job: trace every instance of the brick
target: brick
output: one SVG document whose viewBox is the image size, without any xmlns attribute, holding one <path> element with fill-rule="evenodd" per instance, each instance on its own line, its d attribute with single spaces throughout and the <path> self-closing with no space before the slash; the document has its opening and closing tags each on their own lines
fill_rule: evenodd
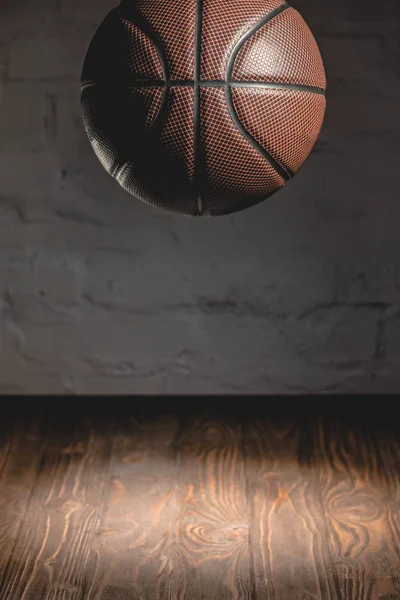
<svg viewBox="0 0 400 600">
<path fill-rule="evenodd" d="M 48 328 L 25 320 L 18 323 L 24 335 L 23 355 L 27 365 L 25 374 L 41 371 L 64 374 L 72 372 L 84 378 L 131 379 L 134 391 L 142 392 L 146 390 L 145 378 L 149 379 L 149 388 L 174 392 L 180 389 L 188 391 L 195 380 L 200 388 L 215 391 L 222 390 L 277 391 L 304 386 L 305 379 L 310 389 L 320 389 L 333 384 L 362 369 L 359 364 L 368 359 L 373 346 L 367 315 L 333 311 L 331 316 L 323 315 L 315 316 L 302 324 L 297 324 L 292 321 L 278 328 L 272 323 L 247 320 L 238 321 L 234 316 L 187 317 L 183 314 L 174 318 L 152 317 L 143 315 L 108 318 L 87 314 L 71 322 L 60 323 Z"/>
<path fill-rule="evenodd" d="M 80 286 L 86 275 L 85 259 L 73 254 L 53 252 L 33 252 L 27 256 L 20 251 L 10 250 L 7 257 L 0 258 L 0 273 L 4 274 L 8 273 L 8 277 L 1 277 L 0 294 L 9 294 L 12 298 L 19 313 L 44 322 L 57 320 L 59 313 L 63 314 L 63 309 L 79 302 Z M 58 272 L 59 276 L 54 279 L 54 274 Z"/>
<path fill-rule="evenodd" d="M 54 19 L 54 15 L 57 14 L 57 7 L 59 4 L 59 0 L 42 0 L 34 3 L 11 0 L 3 0 L 0 5 L 0 36 L 10 38 L 17 33 L 22 34 L 32 34 L 32 31 L 38 32 L 44 28 L 48 22 Z"/>
<path fill-rule="evenodd" d="M 21 152 L 31 152 L 43 149 L 46 145 L 46 136 L 53 137 L 53 131 L 55 127 L 53 111 L 56 111 L 55 99 L 39 90 L 29 89 L 24 83 L 4 82 L 3 87 L 2 109 L 0 113 L 0 138 L 2 142 L 2 147 L 10 153 Z"/>
<path fill-rule="evenodd" d="M 386 322 L 385 329 L 384 341 L 385 355 L 388 360 L 396 364 L 398 369 L 399 375 L 399 384 L 400 382 L 400 313 L 396 318 L 390 319 Z M 399 313 L 400 311 L 400 303 L 399 305 Z"/>
<path fill-rule="evenodd" d="M 26 202 L 30 200 L 30 208 L 34 214 L 37 203 L 33 205 L 32 200 L 45 200 L 58 189 L 60 177 L 60 167 L 58 159 L 54 153 L 48 152 L 38 152 L 34 153 L 24 152 L 19 152 L 17 155 L 5 152 L 0 154 L 0 164 L 1 196 L 15 196 Z M 2 151 L 4 147 L 0 147 Z"/>
<path fill-rule="evenodd" d="M 220 386 L 206 379 L 180 376 L 166 375 L 151 378 L 131 377 L 118 377 L 69 375 L 68 369 L 58 373 L 48 372 L 29 374 L 13 371 L 0 369 L 0 393 L 13 395 L 22 393 L 37 394 L 102 394 L 166 394 L 170 393 L 187 394 L 229 393 L 236 392 L 234 388 L 227 386 Z"/>
<path fill-rule="evenodd" d="M 250 210 L 216 220 L 186 219 L 146 206 L 124 192 L 101 166 L 89 143 L 80 118 L 79 80 L 83 59 L 96 28 L 116 3 L 111 0 L 41 0 L 31 5 L 5 0 L 0 7 L 0 76 L 2 95 L 0 118 L 0 391 L 10 393 L 253 393 L 335 391 L 395 391 L 400 384 L 398 307 L 400 303 L 399 220 L 399 50 L 398 1 L 386 0 L 382 6 L 370 8 L 365 2 L 340 0 L 322 5 L 314 0 L 297 0 L 296 5 L 310 25 L 320 46 L 328 74 L 328 109 L 320 139 L 303 169 L 278 194 Z"/>
<path fill-rule="evenodd" d="M 365 140 L 369 138 L 375 143 L 398 145 L 400 126 L 400 119 L 395 108 L 400 99 L 400 83 L 395 67 L 387 59 L 393 54 L 387 50 L 388 36 L 383 34 L 348 34 L 322 36 L 319 41 L 326 68 L 328 81 L 327 100 L 327 109 L 322 138 L 332 132 L 337 141 L 336 148 L 347 148 L 351 151 L 365 148 Z"/>
<path fill-rule="evenodd" d="M 382 4 L 368 3 L 362 0 L 355 0 L 350 3 L 346 0 L 338 0 L 322 4 L 308 0 L 295 0 L 292 5 L 310 22 L 323 22 L 332 23 L 332 21 L 338 21 L 344 23 L 356 23 L 363 22 L 367 23 L 394 22 L 399 21 L 400 17 L 399 3 L 395 0 L 386 0 Z"/>
<path fill-rule="evenodd" d="M 1 82 L 7 78 L 8 76 L 9 59 L 8 56 L 8 47 L 6 43 L 0 41 L 0 90 L 2 89 Z M 1 100 L 1 95 L 0 98 Z"/>
<path fill-rule="evenodd" d="M 57 142 L 62 149 L 75 147 L 76 152 L 77 141 L 83 140 L 85 149 L 88 149 L 86 133 L 84 129 L 81 113 L 80 94 L 79 86 L 72 90 L 66 90 L 57 97 Z"/>
<path fill-rule="evenodd" d="M 90 28 L 85 37 L 83 33 L 77 38 L 68 31 L 52 36 L 20 35 L 10 43 L 9 51 L 10 55 L 9 75 L 11 79 L 66 79 L 77 81 L 78 86 L 84 57 L 91 39 L 92 32 Z"/>
<path fill-rule="evenodd" d="M 340 379 L 346 371 L 358 370 L 364 361 L 370 360 L 374 352 L 376 315 L 371 311 L 342 308 L 338 309 L 333 308 L 314 312 L 300 321 L 291 317 L 278 322 L 272 318 L 263 320 L 219 314 L 199 320 L 209 347 L 213 349 L 214 365 L 214 380 L 219 379 L 251 388 L 260 386 L 263 381 L 268 390 L 288 385 L 302 385 L 305 380 L 309 386 L 322 385 L 326 382 Z"/>
<path fill-rule="evenodd" d="M 332 77 L 337 77 L 341 80 L 360 81 L 370 78 L 374 84 L 377 84 L 384 74 L 386 69 L 385 60 L 385 44 L 386 38 L 385 34 L 373 33 L 358 34 L 349 32 L 321 36 L 318 41 L 324 60 L 327 70 L 331 73 Z M 374 78 L 370 77 L 375 74 Z"/>
<path fill-rule="evenodd" d="M 24 343 L 23 352 L 26 357 L 41 368 L 45 368 L 63 365 L 72 362 L 83 372 L 92 371 L 95 375 L 98 370 L 107 370 L 107 365 L 119 364 L 132 365 L 133 374 L 148 376 L 154 372 L 161 371 L 172 358 L 183 350 L 188 341 L 194 341 L 189 334 L 191 325 L 179 316 L 172 319 L 165 319 L 162 315 L 148 316 L 142 314 L 122 315 L 96 314 L 88 307 L 72 320 L 66 320 L 48 328 L 20 318 L 19 325 L 24 333 Z"/>
</svg>

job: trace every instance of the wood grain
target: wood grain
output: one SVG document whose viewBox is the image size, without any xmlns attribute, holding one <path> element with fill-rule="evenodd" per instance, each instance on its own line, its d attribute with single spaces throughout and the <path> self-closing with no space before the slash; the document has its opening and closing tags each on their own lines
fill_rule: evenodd
<svg viewBox="0 0 400 600">
<path fill-rule="evenodd" d="M 341 420 L 319 416 L 312 419 L 287 422 L 266 417 L 250 421 L 245 429 L 246 472 L 252 516 L 251 541 L 256 587 L 255 598 L 272 600 L 294 599 L 387 600 L 400 597 L 399 577 L 400 573 L 398 533 L 398 459 L 400 455 L 397 440 L 387 432 L 377 445 L 369 428 L 346 427 Z"/>
<path fill-rule="evenodd" d="M 73 405 L 64 401 L 47 406 L 16 409 L 13 418 L 0 420 L 0 600 L 400 600 L 400 425 L 385 412 L 372 411 L 372 419 L 363 418 L 366 409 L 351 412 L 346 405 L 339 411 L 306 410 L 305 400 L 296 411 L 276 403 L 240 416 L 216 403 L 204 409 L 193 403 L 189 408 L 154 410 L 127 402 L 123 411 L 111 406 L 103 412 L 94 402 Z"/>
<path fill-rule="evenodd" d="M 36 479 L 33 483 L 25 514 L 1 586 L 1 600 L 84 600 L 89 592 L 91 583 L 92 543 L 97 527 L 103 499 L 104 476 L 108 468 L 110 449 L 110 436 L 94 427 L 95 419 L 89 418 L 69 421 L 67 413 L 60 426 L 48 432 L 49 438 L 42 454 Z"/>
<path fill-rule="evenodd" d="M 179 502 L 177 489 L 179 473 L 178 457 L 175 440 L 180 428 L 180 417 L 159 414 L 155 417 L 139 411 L 119 419 L 110 469 L 105 508 L 94 547 L 97 566 L 93 585 L 87 600 L 131 600 L 151 598 L 178 598 L 173 591 L 175 585 L 174 572 L 179 566 L 179 541 L 176 536 L 176 529 L 179 512 Z"/>
<path fill-rule="evenodd" d="M 229 421 L 212 411 L 199 416 L 193 416 L 186 424 L 179 442 L 181 458 L 180 488 L 181 510 L 179 522 L 179 546 L 182 566 L 180 570 L 182 582 L 180 597 L 195 600 L 210 600 L 217 599 L 244 600 L 252 598 L 253 588 L 249 548 L 249 523 L 246 501 L 243 453 L 240 424 L 235 421 Z"/>
<path fill-rule="evenodd" d="M 303 475 L 298 463 L 297 450 L 299 431 L 294 423 L 273 421 L 267 417 L 248 423 L 245 427 L 246 476 L 248 480 L 248 500 L 251 512 L 251 543 L 255 580 L 255 598 L 272 600 L 301 599 L 325 599 L 329 585 L 326 580 L 329 572 L 324 569 L 324 551 L 319 543 L 315 518 L 315 512 L 322 510 L 315 502 L 314 515 L 310 513 L 306 498 L 307 479 Z"/>
<path fill-rule="evenodd" d="M 326 533 L 331 555 L 331 569 L 335 583 L 334 592 L 338 598 L 361 600 L 400 598 L 398 503 L 400 447 L 392 429 L 380 433 L 378 441 L 373 423 L 361 428 L 356 422 L 351 425 L 346 420 L 319 417 L 307 441 L 309 471 L 313 475 L 307 498 L 312 509 L 317 493 L 324 510 Z"/>
<path fill-rule="evenodd" d="M 16 421 L 8 421 L 3 416 L 0 433 L 0 596 L 8 563 L 21 528 L 27 504 L 37 476 L 38 467 L 42 453 L 47 443 L 47 438 L 41 434 L 41 412 L 32 415 L 28 414 L 26 418 L 21 418 Z"/>
</svg>

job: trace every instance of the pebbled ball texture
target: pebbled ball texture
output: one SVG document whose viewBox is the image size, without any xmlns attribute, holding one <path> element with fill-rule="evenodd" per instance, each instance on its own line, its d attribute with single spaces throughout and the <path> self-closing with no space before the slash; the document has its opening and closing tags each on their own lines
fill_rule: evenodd
<svg viewBox="0 0 400 600">
<path fill-rule="evenodd" d="M 250 207 L 272 195 L 297 173 L 311 152 L 321 130 L 326 108 L 326 80 L 324 66 L 316 41 L 304 20 L 296 10 L 280 0 L 123 0 L 103 21 L 90 44 L 82 69 L 81 102 L 83 122 L 94 151 L 104 167 L 124 189 L 137 198 L 159 208 L 187 215 L 223 215 Z"/>
</svg>

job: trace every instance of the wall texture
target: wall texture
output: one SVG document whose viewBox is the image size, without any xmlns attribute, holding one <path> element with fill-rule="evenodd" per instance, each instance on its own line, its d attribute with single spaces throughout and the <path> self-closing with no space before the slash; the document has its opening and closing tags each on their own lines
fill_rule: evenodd
<svg viewBox="0 0 400 600">
<path fill-rule="evenodd" d="M 328 80 L 328 110 L 320 140 L 300 173 L 280 192 L 259 206 L 228 217 L 192 220 L 163 213 L 135 201 L 108 176 L 92 151 L 81 122 L 79 78 L 82 62 L 93 33 L 115 2 L 111 0 L 1 0 L 0 11 L 0 392 L 49 393 L 103 392 L 107 393 L 372 392 L 400 391 L 400 8 L 398 0 L 375 2 L 363 0 L 292 0 L 314 31 L 326 65 Z"/>
</svg>

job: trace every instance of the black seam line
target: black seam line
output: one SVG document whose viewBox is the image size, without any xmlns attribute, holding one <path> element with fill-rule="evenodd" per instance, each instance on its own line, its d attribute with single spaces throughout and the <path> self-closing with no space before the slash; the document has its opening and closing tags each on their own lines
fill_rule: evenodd
<svg viewBox="0 0 400 600">
<path fill-rule="evenodd" d="M 198 216 L 202 215 L 203 211 L 201 191 L 201 185 L 202 165 L 200 164 L 201 158 L 201 137 L 200 114 L 200 102 L 201 104 L 200 91 L 201 63 L 202 22 L 203 12 L 203 0 L 197 0 L 196 5 L 196 20 L 195 43 L 194 70 L 194 74 L 195 78 L 193 83 L 194 87 L 194 160 L 195 170 L 194 177 L 195 187 L 197 194 L 197 212 Z"/>
<path fill-rule="evenodd" d="M 152 123 L 151 128 L 154 129 L 156 125 L 159 126 L 159 123 L 162 123 L 162 116 L 165 119 L 167 113 L 167 109 L 169 98 L 170 92 L 170 88 L 166 86 L 164 86 L 160 105 L 158 112 Z"/>
<path fill-rule="evenodd" d="M 290 8 L 289 4 L 285 2 L 276 9 L 272 11 L 262 19 L 255 24 L 237 43 L 234 47 L 231 54 L 229 58 L 226 75 L 226 80 L 231 83 L 232 74 L 236 57 L 244 43 L 255 33 L 265 25 L 281 13 Z"/>
<path fill-rule="evenodd" d="M 327 95 L 324 88 L 299 84 L 275 82 L 234 81 L 228 82 L 221 80 L 203 80 L 198 82 L 199 87 L 211 87 L 222 88 L 228 86 L 235 88 L 249 88 L 294 90 L 323 95 Z M 144 79 L 146 80 L 129 81 L 120 82 L 129 88 L 168 87 L 188 87 L 194 88 L 196 82 L 189 80 L 174 80 L 168 81 Z M 81 85 L 81 89 L 84 89 L 102 83 L 100 82 L 86 82 Z M 118 82 L 110 80 L 109 82 L 104 81 L 104 84 L 114 84 Z"/>
<path fill-rule="evenodd" d="M 139 29 L 153 44 L 160 60 L 164 80 L 167 81 L 170 79 L 168 64 L 162 48 L 162 42 L 153 29 L 150 23 L 144 18 L 143 14 L 139 12 L 131 2 L 126 0 L 121 0 L 120 6 L 123 8 L 123 13 L 119 15 L 120 18 L 129 17 L 133 25 Z"/>
<path fill-rule="evenodd" d="M 156 124 L 161 123 L 167 112 L 167 108 L 170 90 L 165 84 L 170 78 L 168 62 L 164 53 L 161 40 L 154 30 L 151 24 L 135 6 L 126 0 L 122 0 L 120 4 L 122 8 L 122 18 L 127 17 L 151 42 L 153 44 L 159 58 L 160 63 L 164 80 L 163 82 L 164 88 L 159 109 L 152 125 L 153 130 Z M 121 13 L 118 17 L 121 18 Z"/>
<path fill-rule="evenodd" d="M 213 87 L 220 88 L 228 86 L 235 88 L 256 88 L 265 89 L 269 88 L 276 89 L 284 89 L 300 91 L 325 95 L 325 90 L 319 87 L 300 84 L 275 82 L 234 81 L 229 82 L 222 80 L 202 80 L 197 83 L 201 87 Z M 128 83 L 128 87 L 160 87 L 165 85 L 169 87 L 195 87 L 195 81 L 185 80 L 167 81 L 167 82 L 152 80 L 144 80 L 141 82 Z"/>
<path fill-rule="evenodd" d="M 263 148 L 251 134 L 245 129 L 238 116 L 233 102 L 232 91 L 232 87 L 228 84 L 225 89 L 228 108 L 231 118 L 243 136 L 269 163 L 282 178 L 286 182 L 294 175 L 289 168 L 281 166 L 265 148 Z M 267 15 L 257 23 L 238 41 L 233 50 L 229 59 L 226 75 L 226 79 L 230 84 L 235 61 L 238 53 L 245 42 L 256 32 L 267 23 L 284 11 L 290 7 L 286 2 Z"/>
<path fill-rule="evenodd" d="M 283 89 L 300 91 L 325 95 L 325 90 L 319 87 L 300 84 L 289 83 L 273 82 L 256 82 L 236 81 L 232 81 L 226 84 L 234 88 L 254 88 L 267 89 L 265 88 Z"/>
<path fill-rule="evenodd" d="M 232 92 L 231 88 L 227 87 L 226 92 L 226 97 L 229 113 L 234 123 L 241 133 L 249 142 L 270 164 L 281 177 L 287 182 L 294 174 L 287 167 L 283 168 L 264 147 L 260 145 L 257 141 L 245 128 L 242 124 L 237 114 L 233 104 Z"/>
</svg>

